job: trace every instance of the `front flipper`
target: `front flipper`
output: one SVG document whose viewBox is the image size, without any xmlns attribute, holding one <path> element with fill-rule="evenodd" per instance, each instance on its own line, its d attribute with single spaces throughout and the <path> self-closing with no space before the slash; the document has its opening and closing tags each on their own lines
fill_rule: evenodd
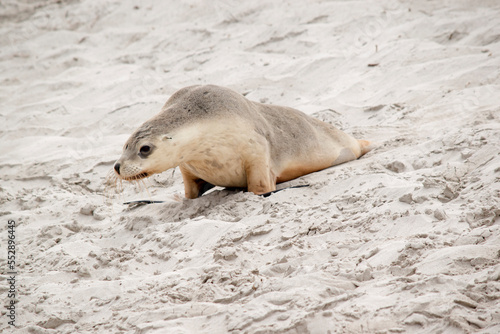
<svg viewBox="0 0 500 334">
<path fill-rule="evenodd" d="M 247 162 L 245 166 L 245 170 L 247 179 L 247 188 L 249 192 L 252 192 L 257 195 L 260 195 L 271 192 L 276 190 L 276 178 L 269 166 L 269 160 L 264 156 L 255 159 Z"/>
<path fill-rule="evenodd" d="M 259 195 L 263 197 L 268 197 L 272 194 L 276 193 L 283 190 L 289 189 L 300 188 L 307 187 L 310 185 L 306 184 L 304 185 L 300 185 L 287 187 L 279 189 L 265 193 Z"/>
<path fill-rule="evenodd" d="M 183 179 L 185 191 L 185 197 L 191 199 L 197 198 L 207 191 L 215 186 L 205 181 L 194 175 L 185 168 L 179 165 Z"/>
<path fill-rule="evenodd" d="M 163 203 L 166 201 L 148 200 L 136 200 L 138 201 L 133 201 L 122 203 L 125 205 L 129 205 L 134 207 L 143 206 L 141 205 L 152 204 Z M 283 190 L 307 187 L 310 185 L 306 184 L 304 185 L 300 185 L 287 187 L 279 189 L 258 195 L 264 197 L 268 197 L 273 194 Z M 207 182 L 205 182 L 204 186 L 200 189 L 199 196 L 201 196 L 207 191 L 215 187 L 215 186 Z M 242 190 L 244 191 L 246 189 L 236 188 L 226 188 L 226 190 Z"/>
<path fill-rule="evenodd" d="M 198 180 L 203 182 L 200 188 L 198 195 L 198 197 L 202 196 L 204 193 L 215 187 L 216 186 L 212 184 L 200 179 L 201 180 Z"/>
</svg>

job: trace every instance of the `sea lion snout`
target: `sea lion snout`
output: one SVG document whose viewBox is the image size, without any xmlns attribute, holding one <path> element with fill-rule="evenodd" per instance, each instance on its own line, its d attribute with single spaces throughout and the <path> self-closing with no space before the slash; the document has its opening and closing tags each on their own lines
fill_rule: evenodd
<svg viewBox="0 0 500 334">
<path fill-rule="evenodd" d="M 115 163 L 114 168 L 114 169 L 119 176 L 120 174 L 120 164 L 119 162 Z"/>
</svg>

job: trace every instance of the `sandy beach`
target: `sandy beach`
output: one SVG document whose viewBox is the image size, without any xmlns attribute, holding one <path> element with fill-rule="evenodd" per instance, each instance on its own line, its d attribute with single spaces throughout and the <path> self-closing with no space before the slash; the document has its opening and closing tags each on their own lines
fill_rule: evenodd
<svg viewBox="0 0 500 334">
<path fill-rule="evenodd" d="M 1 1 L 0 6 L 0 259 L 0 333 L 119 333 L 123 334 L 198 333 L 490 333 L 500 333 L 500 3 L 496 1 L 263 1 L 134 1 L 90 0 L 74 1 Z M 179 88 L 200 84 L 214 84 L 234 89 L 254 101 L 293 107 L 378 146 L 362 158 L 290 181 L 285 186 L 306 184 L 310 186 L 284 190 L 265 198 L 246 192 L 218 188 L 195 200 L 186 199 L 179 168 L 153 176 L 138 184 L 124 183 L 122 192 L 104 183 L 131 132 L 159 111 L 167 99 Z M 166 202 L 135 207 L 122 203 L 142 199 Z"/>
</svg>

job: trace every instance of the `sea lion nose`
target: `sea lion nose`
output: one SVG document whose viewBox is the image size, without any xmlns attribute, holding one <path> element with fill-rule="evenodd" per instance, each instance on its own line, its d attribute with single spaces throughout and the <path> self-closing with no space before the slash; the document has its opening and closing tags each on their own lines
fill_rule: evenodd
<svg viewBox="0 0 500 334">
<path fill-rule="evenodd" d="M 115 163 L 114 168 L 118 175 L 119 174 L 120 176 L 120 163 Z"/>
</svg>

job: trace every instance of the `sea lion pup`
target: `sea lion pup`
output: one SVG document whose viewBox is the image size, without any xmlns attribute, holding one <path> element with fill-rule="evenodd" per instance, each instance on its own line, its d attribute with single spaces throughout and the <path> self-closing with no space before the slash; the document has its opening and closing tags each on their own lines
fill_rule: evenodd
<svg viewBox="0 0 500 334">
<path fill-rule="evenodd" d="M 330 125 L 291 108 L 253 102 L 233 90 L 213 85 L 186 87 L 173 94 L 163 107 L 161 112 L 140 126 L 131 136 L 125 144 L 122 155 L 114 165 L 115 173 L 123 180 L 133 181 L 179 166 L 184 182 L 186 198 L 195 198 L 201 195 L 208 184 L 226 187 L 240 187 L 259 195 L 276 190 L 276 184 L 358 158 L 368 151 L 369 142 L 356 139 Z"/>
</svg>

